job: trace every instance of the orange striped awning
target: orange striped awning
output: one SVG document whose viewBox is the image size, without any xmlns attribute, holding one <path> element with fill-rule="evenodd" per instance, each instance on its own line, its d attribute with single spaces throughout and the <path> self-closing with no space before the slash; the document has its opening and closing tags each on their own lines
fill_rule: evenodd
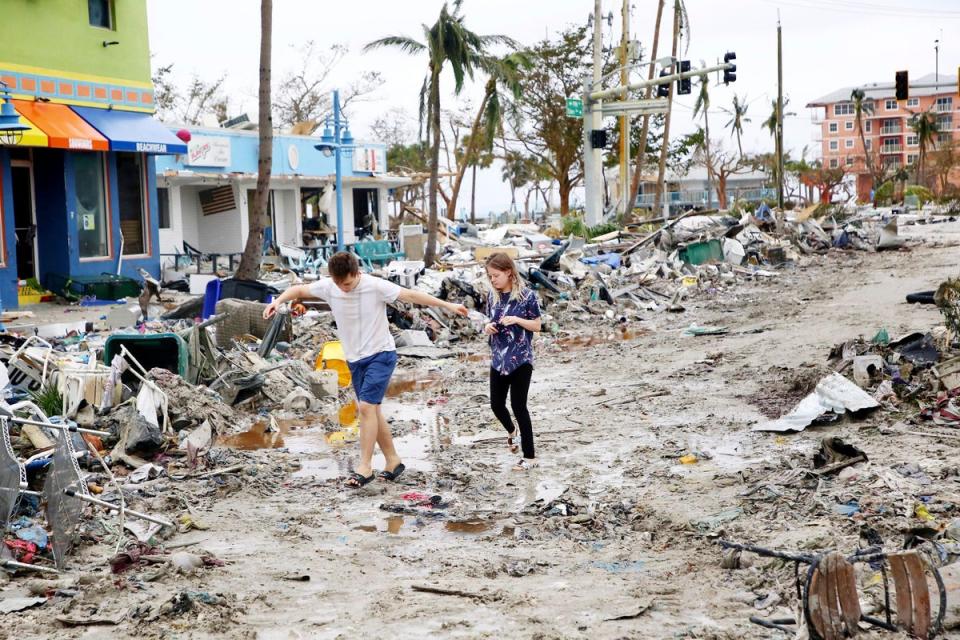
<svg viewBox="0 0 960 640">
<path fill-rule="evenodd" d="M 47 135 L 49 147 L 76 150 L 109 151 L 109 141 L 95 129 L 66 105 L 40 102 L 13 100 L 16 110 L 23 116 Z"/>
</svg>

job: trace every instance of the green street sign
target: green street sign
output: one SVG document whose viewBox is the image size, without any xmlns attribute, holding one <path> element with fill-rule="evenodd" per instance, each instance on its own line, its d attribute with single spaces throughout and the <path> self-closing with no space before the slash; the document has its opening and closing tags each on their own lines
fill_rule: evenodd
<svg viewBox="0 0 960 640">
<path fill-rule="evenodd" d="M 566 117 L 579 118 L 583 116 L 583 101 L 579 98 L 566 98 Z"/>
</svg>

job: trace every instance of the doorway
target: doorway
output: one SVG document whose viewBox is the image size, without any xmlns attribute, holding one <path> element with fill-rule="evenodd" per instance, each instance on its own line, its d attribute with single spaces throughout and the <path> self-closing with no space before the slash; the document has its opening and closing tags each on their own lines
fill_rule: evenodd
<svg viewBox="0 0 960 640">
<path fill-rule="evenodd" d="M 355 233 L 358 240 L 362 240 L 367 236 L 373 236 L 376 230 L 376 225 L 379 220 L 379 202 L 377 189 L 361 189 L 356 188 L 352 189 L 353 197 L 353 205 Z"/>
<path fill-rule="evenodd" d="M 36 237 L 37 233 L 33 168 L 31 161 L 15 160 L 11 162 L 13 204 L 16 240 L 17 268 L 17 276 L 19 280 L 23 280 L 37 277 L 37 265 L 38 259 L 36 247 Z"/>
</svg>

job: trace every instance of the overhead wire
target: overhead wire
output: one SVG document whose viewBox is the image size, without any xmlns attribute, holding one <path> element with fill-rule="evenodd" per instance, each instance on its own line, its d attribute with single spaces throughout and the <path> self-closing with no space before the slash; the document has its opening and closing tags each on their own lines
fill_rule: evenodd
<svg viewBox="0 0 960 640">
<path fill-rule="evenodd" d="M 851 13 L 866 16 L 873 16 L 915 18 L 929 19 L 934 18 L 950 20 L 960 19 L 960 11 L 920 9 L 902 6 L 876 4 L 851 0 L 761 0 L 767 4 L 825 11 Z"/>
</svg>

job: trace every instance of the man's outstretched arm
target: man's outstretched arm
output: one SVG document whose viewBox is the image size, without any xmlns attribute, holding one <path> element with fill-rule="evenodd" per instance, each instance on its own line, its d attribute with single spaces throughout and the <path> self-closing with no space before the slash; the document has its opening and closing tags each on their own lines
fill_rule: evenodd
<svg viewBox="0 0 960 640">
<path fill-rule="evenodd" d="M 310 285 L 296 285 L 288 288 L 282 293 L 271 303 L 267 307 L 263 313 L 263 318 L 269 318 L 274 315 L 279 307 L 284 303 L 295 300 L 312 299 L 317 298 L 310 291 Z"/>
<path fill-rule="evenodd" d="M 457 304 L 441 300 L 424 292 L 418 290 L 403 288 L 397 298 L 398 301 L 422 306 L 430 306 L 443 308 L 453 313 L 463 316 L 467 316 L 469 312 L 465 306 L 461 304 Z"/>
</svg>

